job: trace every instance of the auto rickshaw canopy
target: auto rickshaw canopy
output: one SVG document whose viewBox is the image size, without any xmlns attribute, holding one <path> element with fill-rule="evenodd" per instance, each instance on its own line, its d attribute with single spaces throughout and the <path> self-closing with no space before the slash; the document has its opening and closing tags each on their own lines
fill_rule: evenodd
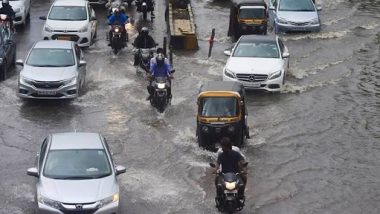
<svg viewBox="0 0 380 214">
<path fill-rule="evenodd" d="M 207 94 L 217 94 L 215 93 L 221 94 L 225 94 L 227 97 L 230 93 L 229 97 L 233 94 L 243 99 L 245 95 L 245 91 L 243 86 L 241 83 L 230 81 L 211 81 L 204 84 L 200 87 L 199 95 L 198 98 L 205 96 L 207 96 Z"/>
</svg>

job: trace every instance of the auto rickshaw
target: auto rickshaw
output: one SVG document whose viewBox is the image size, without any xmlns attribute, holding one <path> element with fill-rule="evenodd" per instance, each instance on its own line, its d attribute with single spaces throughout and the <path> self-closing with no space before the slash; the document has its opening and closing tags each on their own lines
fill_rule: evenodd
<svg viewBox="0 0 380 214">
<path fill-rule="evenodd" d="M 237 40 L 241 35 L 250 34 L 260 34 L 267 35 L 267 30 L 268 8 L 266 2 L 263 0 L 231 0 L 232 3 L 230 11 L 230 21 L 229 25 L 228 36 L 234 36 Z"/>
<path fill-rule="evenodd" d="M 249 129 L 247 123 L 247 116 L 248 116 L 245 103 L 245 91 L 243 85 L 236 82 L 221 81 L 217 82 L 209 82 L 202 85 L 200 89 L 197 101 L 198 108 L 197 123 L 197 128 L 196 133 L 198 141 L 198 145 L 203 148 L 210 150 L 216 150 L 216 143 L 223 137 L 229 137 L 232 141 L 234 145 L 239 147 L 244 143 L 245 138 L 249 138 Z"/>
</svg>

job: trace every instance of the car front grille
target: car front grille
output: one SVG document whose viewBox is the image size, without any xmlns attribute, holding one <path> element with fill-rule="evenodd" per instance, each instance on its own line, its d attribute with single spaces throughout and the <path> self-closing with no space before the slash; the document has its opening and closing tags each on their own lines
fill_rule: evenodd
<svg viewBox="0 0 380 214">
<path fill-rule="evenodd" d="M 56 89 L 62 86 L 63 84 L 64 83 L 60 81 L 57 81 L 53 82 L 34 82 L 33 85 L 34 87 L 42 89 Z"/>
<path fill-rule="evenodd" d="M 60 39 L 64 40 L 68 40 L 76 42 L 79 40 L 79 36 L 71 34 L 54 34 L 52 37 L 53 40 L 60 40 Z M 65 39 L 68 38 L 70 39 Z"/>
<path fill-rule="evenodd" d="M 260 82 L 265 81 L 268 77 L 268 75 L 262 74 L 236 74 L 237 79 L 241 81 L 250 82 Z"/>
<path fill-rule="evenodd" d="M 310 22 L 294 22 L 288 21 L 289 24 L 296 26 L 305 26 L 310 25 Z"/>
</svg>

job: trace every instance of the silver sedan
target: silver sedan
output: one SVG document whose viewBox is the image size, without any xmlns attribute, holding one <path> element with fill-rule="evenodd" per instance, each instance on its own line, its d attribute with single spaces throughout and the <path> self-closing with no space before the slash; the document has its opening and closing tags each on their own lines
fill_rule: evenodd
<svg viewBox="0 0 380 214">
<path fill-rule="evenodd" d="M 21 60 L 17 60 L 16 64 L 24 67 L 23 68 L 19 75 L 18 96 L 22 98 L 51 99 L 65 99 L 78 97 L 85 84 L 86 67 L 86 63 L 83 59 L 83 56 L 79 47 L 74 42 L 68 41 L 61 41 L 55 40 L 53 41 L 42 41 L 36 42 L 28 54 L 25 63 Z"/>
<path fill-rule="evenodd" d="M 68 213 L 86 213 L 103 214 L 118 213 L 119 207 L 119 187 L 117 179 L 118 175 L 126 171 L 125 167 L 121 166 L 115 166 L 112 159 L 111 154 L 105 140 L 100 134 L 94 133 L 61 133 L 49 135 L 43 142 L 40 151 L 37 156 L 37 166 L 27 170 L 27 174 L 37 178 L 35 200 L 36 198 L 36 213 L 42 214 L 47 213 L 59 214 Z"/>
</svg>

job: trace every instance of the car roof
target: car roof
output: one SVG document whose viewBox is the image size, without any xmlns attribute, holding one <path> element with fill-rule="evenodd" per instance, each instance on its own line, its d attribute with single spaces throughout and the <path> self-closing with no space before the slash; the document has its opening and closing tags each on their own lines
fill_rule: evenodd
<svg viewBox="0 0 380 214">
<path fill-rule="evenodd" d="M 231 81 L 211 81 L 203 84 L 200 89 L 200 93 L 208 91 L 231 91 L 239 93 L 241 96 L 243 93 L 244 88 L 242 84 L 237 82 Z"/>
<path fill-rule="evenodd" d="M 267 35 L 242 35 L 239 41 L 242 42 L 276 42 L 277 38 L 277 36 Z"/>
<path fill-rule="evenodd" d="M 72 49 L 73 42 L 72 41 L 56 40 L 43 40 L 35 43 L 34 48 L 50 48 L 67 49 Z"/>
<path fill-rule="evenodd" d="M 52 4 L 55 6 L 85 6 L 87 1 L 81 0 L 57 0 Z"/>
<path fill-rule="evenodd" d="M 69 132 L 67 133 L 56 133 L 51 135 L 51 141 L 50 150 L 57 150 L 78 149 L 104 149 L 103 144 L 100 133 L 95 133 L 73 132 Z"/>
</svg>

